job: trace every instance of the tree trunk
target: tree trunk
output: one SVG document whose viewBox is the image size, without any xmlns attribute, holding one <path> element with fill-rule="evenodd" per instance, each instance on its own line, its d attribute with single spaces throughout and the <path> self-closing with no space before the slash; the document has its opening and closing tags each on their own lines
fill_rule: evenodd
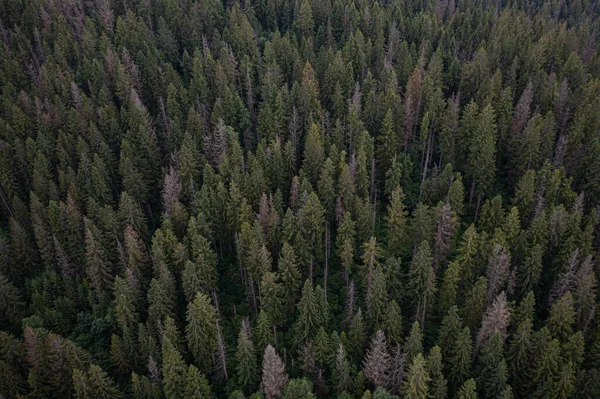
<svg viewBox="0 0 600 399">
<path fill-rule="evenodd" d="M 255 315 L 258 315 L 257 303 L 256 299 L 256 295 L 254 286 L 253 279 L 252 275 L 250 273 L 249 277 L 250 291 L 252 304 L 255 312 Z"/>
<path fill-rule="evenodd" d="M 475 215 L 474 222 L 475 224 L 477 221 L 478 213 L 480 208 L 480 204 L 482 195 L 483 194 L 479 193 L 477 203 Z"/>
<path fill-rule="evenodd" d="M 471 205 L 475 189 L 475 181 L 473 178 L 470 190 L 469 201 L 469 205 Z"/>
<path fill-rule="evenodd" d="M 326 222 L 325 229 L 325 257 L 324 278 L 324 296 L 326 302 L 327 300 L 327 292 L 328 270 L 329 248 L 329 224 L 330 223 Z"/>
</svg>

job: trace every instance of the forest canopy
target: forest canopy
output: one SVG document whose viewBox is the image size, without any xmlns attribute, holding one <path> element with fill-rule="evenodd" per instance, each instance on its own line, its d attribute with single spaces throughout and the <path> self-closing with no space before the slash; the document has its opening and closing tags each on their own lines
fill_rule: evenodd
<svg viewBox="0 0 600 399">
<path fill-rule="evenodd" d="M 0 398 L 270 399 L 323 398 L 354 399 L 600 398 L 600 299 L 597 286 L 600 269 L 600 8 L 594 0 L 53 0 L 0 0 Z"/>
</svg>

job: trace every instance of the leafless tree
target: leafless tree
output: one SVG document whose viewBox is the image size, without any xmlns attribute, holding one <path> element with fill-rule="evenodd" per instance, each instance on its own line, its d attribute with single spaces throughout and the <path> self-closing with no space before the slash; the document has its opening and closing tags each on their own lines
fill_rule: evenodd
<svg viewBox="0 0 600 399">
<path fill-rule="evenodd" d="M 529 120 L 531 112 L 530 108 L 533 98 L 533 85 L 531 81 L 530 81 L 523 92 L 515 109 L 512 122 L 511 133 L 513 137 L 517 136 L 523 129 Z"/>
<path fill-rule="evenodd" d="M 385 387 L 389 384 L 392 364 L 392 359 L 387 349 L 386 339 L 382 330 L 378 330 L 373 338 L 369 351 L 367 353 L 363 362 L 363 370 L 365 375 L 372 383 L 378 387 Z"/>
<path fill-rule="evenodd" d="M 284 388 L 288 381 L 288 377 L 285 371 L 285 366 L 281 359 L 273 347 L 269 344 L 265 350 L 262 366 L 262 377 L 261 390 L 266 399 L 275 399 L 280 397 L 282 389 Z"/>
<path fill-rule="evenodd" d="M 486 272 L 486 276 L 488 283 L 487 305 L 489 306 L 500 291 L 504 288 L 510 273 L 510 255 L 504 246 L 498 243 L 495 243 L 492 250 Z"/>
<path fill-rule="evenodd" d="M 495 299 L 491 306 L 488 307 L 483 317 L 482 325 L 477 334 L 477 338 L 475 355 L 479 350 L 487 341 L 491 337 L 497 333 L 499 333 L 503 340 L 506 339 L 508 327 L 510 322 L 510 311 L 507 303 L 506 294 L 503 290 Z"/>
</svg>

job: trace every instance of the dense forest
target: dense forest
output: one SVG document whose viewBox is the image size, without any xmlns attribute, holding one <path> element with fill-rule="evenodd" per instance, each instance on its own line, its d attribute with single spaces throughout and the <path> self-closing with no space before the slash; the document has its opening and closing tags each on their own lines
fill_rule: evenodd
<svg viewBox="0 0 600 399">
<path fill-rule="evenodd" d="M 595 0 L 105 0 L 0 0 L 0 398 L 271 399 L 337 398 L 352 399 L 600 398 L 600 222 L 600 6 Z"/>
</svg>

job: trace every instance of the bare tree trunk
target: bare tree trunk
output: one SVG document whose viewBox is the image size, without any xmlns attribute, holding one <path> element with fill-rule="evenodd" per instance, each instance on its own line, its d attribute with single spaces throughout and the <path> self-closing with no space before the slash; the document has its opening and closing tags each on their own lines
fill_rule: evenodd
<svg viewBox="0 0 600 399">
<path fill-rule="evenodd" d="M 148 215 L 149 215 L 153 230 L 154 229 L 156 229 L 156 226 L 154 220 L 153 214 L 149 203 L 147 201 L 146 203 L 146 208 Z"/>
<path fill-rule="evenodd" d="M 330 223 L 326 222 L 325 229 L 325 258 L 324 279 L 324 297 L 326 302 L 327 300 L 327 290 L 328 272 L 328 268 L 329 252 L 330 248 L 329 229 L 329 224 Z"/>
<path fill-rule="evenodd" d="M 430 131 L 427 147 L 425 153 L 425 157 L 424 162 L 422 168 L 422 177 L 420 186 L 419 201 L 421 198 L 423 189 L 423 185 L 425 180 L 427 176 L 428 167 L 430 160 L 430 154 L 432 145 L 433 137 L 433 132 Z"/>
<path fill-rule="evenodd" d="M 255 315 L 258 315 L 257 303 L 256 299 L 256 295 L 254 286 L 253 279 L 252 275 L 250 273 L 249 277 L 250 291 L 252 304 L 255 312 Z"/>
<path fill-rule="evenodd" d="M 348 270 L 344 267 L 344 277 L 346 288 L 348 288 L 349 280 Z"/>
<path fill-rule="evenodd" d="M 372 159 L 371 168 L 371 194 L 370 192 L 371 201 L 374 202 L 374 199 L 376 194 L 375 175 L 376 170 L 375 167 L 375 158 Z"/>
<path fill-rule="evenodd" d="M 14 217 L 14 211 L 9 199 L 1 183 L 0 184 L 0 195 L 8 213 L 9 213 L 10 217 Z"/>
<path fill-rule="evenodd" d="M 477 221 L 478 213 L 480 208 L 480 204 L 482 195 L 483 194 L 479 193 L 477 203 L 475 215 L 474 222 L 475 224 Z"/>
<path fill-rule="evenodd" d="M 469 201 L 469 205 L 471 205 L 475 189 L 475 181 L 473 178 L 470 190 Z"/>
</svg>

